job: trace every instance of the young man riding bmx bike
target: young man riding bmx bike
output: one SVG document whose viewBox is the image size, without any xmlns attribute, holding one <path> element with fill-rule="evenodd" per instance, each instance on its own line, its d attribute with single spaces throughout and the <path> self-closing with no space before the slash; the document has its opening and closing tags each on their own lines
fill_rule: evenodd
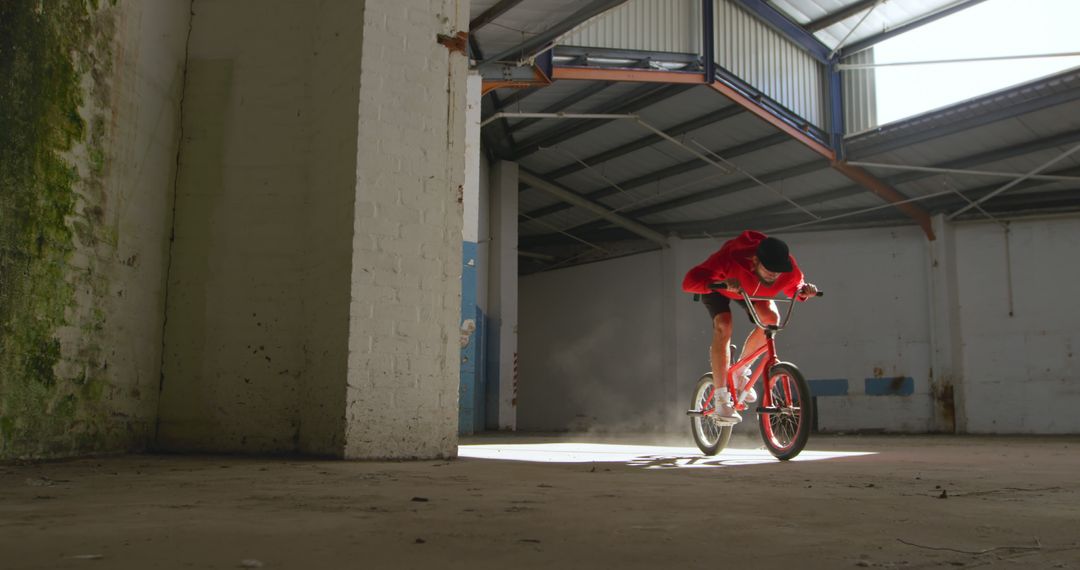
<svg viewBox="0 0 1080 570">
<path fill-rule="evenodd" d="M 758 397 L 750 383 L 750 366 L 738 371 L 736 387 L 741 393 L 730 395 L 724 380 L 730 364 L 729 348 L 732 332 L 730 301 L 734 300 L 750 313 L 751 309 L 743 299 L 740 291 L 745 291 L 750 297 L 774 297 L 782 293 L 789 298 L 803 301 L 818 294 L 817 286 L 804 282 L 803 275 L 785 242 L 756 231 L 745 231 L 738 236 L 724 243 L 719 250 L 687 273 L 683 283 L 684 291 L 701 295 L 713 323 L 710 357 L 718 421 L 731 424 L 739 423 L 742 419 L 735 407 L 735 401 L 754 403 Z M 763 325 L 775 325 L 780 318 L 774 301 L 754 300 L 751 305 Z M 740 360 L 763 346 L 765 342 L 764 329 L 754 327 L 743 345 Z M 726 285 L 725 289 L 717 290 L 718 283 Z"/>
</svg>

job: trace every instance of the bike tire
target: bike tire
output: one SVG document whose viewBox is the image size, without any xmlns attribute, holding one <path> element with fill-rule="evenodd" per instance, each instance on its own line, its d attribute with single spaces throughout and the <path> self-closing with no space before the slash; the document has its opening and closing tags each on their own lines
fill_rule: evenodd
<svg viewBox="0 0 1080 570">
<path fill-rule="evenodd" d="M 727 445 L 730 439 L 733 426 L 717 424 L 710 416 L 692 416 L 690 419 L 692 435 L 697 446 L 702 453 L 707 456 L 714 456 L 721 452 Z M 706 373 L 697 381 L 689 409 L 698 410 L 704 410 L 712 407 L 711 390 L 713 383 L 713 373 Z"/>
<path fill-rule="evenodd" d="M 784 461 L 794 458 L 802 451 L 806 444 L 813 425 L 814 415 L 813 402 L 808 383 L 795 365 L 783 361 L 771 368 L 763 389 L 772 392 L 772 405 L 785 411 L 778 413 L 758 413 L 759 429 L 764 443 L 774 457 Z M 790 403 L 787 394 L 791 394 Z"/>
</svg>

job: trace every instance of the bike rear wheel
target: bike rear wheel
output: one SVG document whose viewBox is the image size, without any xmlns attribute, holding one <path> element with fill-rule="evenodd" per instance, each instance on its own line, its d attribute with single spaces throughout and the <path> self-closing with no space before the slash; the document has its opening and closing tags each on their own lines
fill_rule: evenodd
<svg viewBox="0 0 1080 570">
<path fill-rule="evenodd" d="M 695 415 L 690 417 L 691 431 L 696 444 L 703 454 L 710 456 L 714 456 L 723 450 L 729 442 L 733 426 L 720 424 L 713 419 L 717 415 L 709 412 L 709 415 Z M 707 373 L 699 379 L 695 388 L 690 406 L 691 409 L 711 412 L 714 406 L 713 399 L 713 373 Z"/>
<path fill-rule="evenodd" d="M 769 375 L 763 388 L 771 394 L 771 409 L 776 412 L 758 412 L 759 426 L 765 445 L 774 456 L 781 460 L 789 460 L 798 455 L 806 445 L 813 423 L 813 406 L 809 386 L 800 371 L 792 363 L 781 363 L 769 369 Z"/>
</svg>

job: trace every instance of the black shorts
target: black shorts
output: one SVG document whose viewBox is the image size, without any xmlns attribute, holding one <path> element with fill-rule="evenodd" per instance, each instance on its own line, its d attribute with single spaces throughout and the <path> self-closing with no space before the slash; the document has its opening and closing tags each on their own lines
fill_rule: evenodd
<svg viewBox="0 0 1080 570">
<path fill-rule="evenodd" d="M 719 293 L 709 293 L 702 296 L 702 302 L 709 312 L 711 320 L 719 313 L 731 313 L 730 304 L 733 301 L 739 304 L 746 312 L 747 316 L 751 323 L 755 322 L 749 313 L 749 309 L 744 301 L 740 299 L 731 299 Z"/>
</svg>

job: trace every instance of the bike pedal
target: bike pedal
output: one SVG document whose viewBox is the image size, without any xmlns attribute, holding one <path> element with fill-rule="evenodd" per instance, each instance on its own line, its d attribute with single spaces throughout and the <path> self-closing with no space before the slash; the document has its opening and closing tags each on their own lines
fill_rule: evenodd
<svg viewBox="0 0 1080 570">
<path fill-rule="evenodd" d="M 699 417 L 704 416 L 704 411 L 700 410 L 687 410 L 686 415 L 689 416 Z"/>
</svg>

